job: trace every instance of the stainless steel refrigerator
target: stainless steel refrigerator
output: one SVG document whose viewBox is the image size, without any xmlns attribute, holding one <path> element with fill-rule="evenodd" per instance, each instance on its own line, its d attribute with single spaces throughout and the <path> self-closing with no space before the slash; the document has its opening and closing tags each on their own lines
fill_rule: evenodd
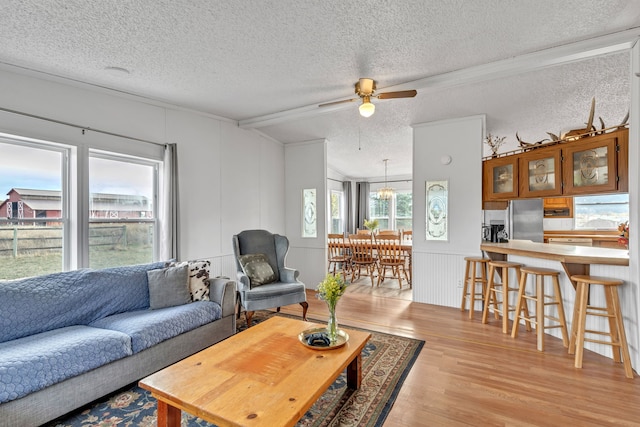
<svg viewBox="0 0 640 427">
<path fill-rule="evenodd" d="M 543 218 L 544 212 L 542 199 L 527 199 L 523 200 L 513 200 L 509 202 L 507 217 L 508 224 L 507 228 L 510 239 L 523 240 L 529 240 L 542 243 L 544 241 Z"/>
</svg>

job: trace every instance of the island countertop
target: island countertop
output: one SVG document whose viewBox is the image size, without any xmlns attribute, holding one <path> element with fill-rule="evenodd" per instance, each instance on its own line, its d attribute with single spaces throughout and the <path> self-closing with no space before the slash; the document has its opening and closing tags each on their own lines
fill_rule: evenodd
<svg viewBox="0 0 640 427">
<path fill-rule="evenodd" d="M 497 254 L 526 256 L 543 259 L 554 260 L 564 263 L 585 264 L 595 264 L 629 266 L 629 257 L 628 250 L 597 247 L 579 246 L 533 242 L 528 240 L 511 240 L 505 243 L 481 242 L 481 248 L 484 252 Z"/>
<path fill-rule="evenodd" d="M 594 264 L 624 266 L 629 266 L 628 250 L 597 247 L 593 247 L 540 243 L 524 240 L 511 240 L 505 243 L 481 242 L 481 250 L 487 253 L 488 257 L 493 260 L 506 260 L 508 255 L 512 255 L 559 261 L 568 277 L 575 275 L 590 275 L 590 265 Z M 571 281 L 575 288 L 576 283 Z"/>
</svg>

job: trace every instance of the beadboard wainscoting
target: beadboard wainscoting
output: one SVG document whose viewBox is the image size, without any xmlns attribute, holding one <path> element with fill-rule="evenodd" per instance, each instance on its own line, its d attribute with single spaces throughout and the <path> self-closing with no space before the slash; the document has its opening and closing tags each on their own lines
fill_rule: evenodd
<svg viewBox="0 0 640 427">
<path fill-rule="evenodd" d="M 471 255 L 479 257 L 480 253 L 472 254 L 430 253 L 419 252 L 414 249 L 413 254 L 413 279 L 414 301 L 418 302 L 451 307 L 459 307 L 462 294 L 465 264 L 464 258 Z"/>
</svg>

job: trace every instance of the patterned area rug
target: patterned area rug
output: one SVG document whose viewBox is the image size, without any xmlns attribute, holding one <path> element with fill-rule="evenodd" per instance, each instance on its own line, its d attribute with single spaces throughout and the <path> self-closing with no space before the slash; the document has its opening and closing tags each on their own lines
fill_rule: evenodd
<svg viewBox="0 0 640 427">
<path fill-rule="evenodd" d="M 343 372 L 297 424 L 298 427 L 341 426 L 381 426 L 391 408 L 404 381 L 424 344 L 423 341 L 377 332 L 369 331 L 373 335 L 362 352 L 362 387 L 356 391 L 348 389 L 346 383 L 346 376 Z M 156 400 L 146 391 L 133 384 L 127 388 L 107 397 L 102 401 L 47 425 L 61 427 L 156 426 Z M 183 411 L 181 425 L 191 427 L 213 425 Z M 274 315 L 289 316 L 266 311 L 255 312 L 253 322 L 258 323 Z M 238 322 L 238 331 L 246 330 L 246 324 L 242 315 Z M 347 326 L 343 327 L 351 329 L 360 329 Z"/>
</svg>

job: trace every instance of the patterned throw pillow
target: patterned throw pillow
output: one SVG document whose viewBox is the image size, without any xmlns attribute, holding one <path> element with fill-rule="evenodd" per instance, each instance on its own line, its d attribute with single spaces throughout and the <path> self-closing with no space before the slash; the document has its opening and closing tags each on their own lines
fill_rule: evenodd
<svg viewBox="0 0 640 427">
<path fill-rule="evenodd" d="M 275 281 L 277 277 L 268 261 L 268 260 L 265 254 L 246 254 L 240 256 L 238 259 L 245 273 L 250 279 L 252 286 L 257 286 Z"/>
<path fill-rule="evenodd" d="M 208 260 L 191 260 L 193 261 L 175 262 L 171 262 L 166 266 L 169 267 L 184 265 L 188 265 L 189 284 L 189 288 L 192 301 L 210 301 L 210 291 L 208 281 L 210 274 L 210 270 L 211 262 Z"/>
</svg>

